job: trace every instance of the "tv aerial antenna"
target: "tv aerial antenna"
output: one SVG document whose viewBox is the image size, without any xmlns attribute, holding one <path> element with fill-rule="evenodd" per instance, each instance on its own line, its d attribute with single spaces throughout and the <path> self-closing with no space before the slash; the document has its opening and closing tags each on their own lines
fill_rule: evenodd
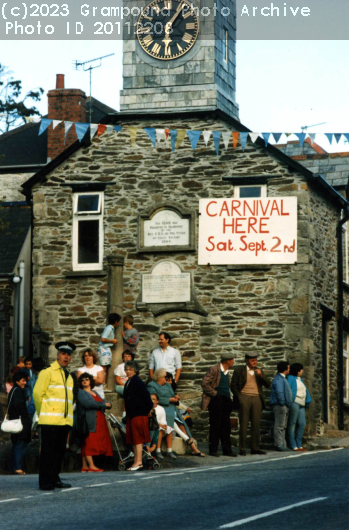
<svg viewBox="0 0 349 530">
<path fill-rule="evenodd" d="M 77 60 L 73 61 L 73 68 L 78 71 L 89 71 L 90 75 L 89 74 L 90 80 L 90 86 L 89 117 L 89 121 L 91 124 L 92 116 L 92 70 L 93 70 L 102 66 L 102 59 L 115 55 L 115 52 L 95 59 L 83 62 Z M 98 64 L 93 64 L 97 62 L 98 60 Z"/>
<path fill-rule="evenodd" d="M 301 128 L 302 132 L 307 131 L 309 128 L 321 125 L 326 124 L 326 122 L 321 122 L 323 123 L 320 123 L 308 126 L 302 126 Z"/>
</svg>

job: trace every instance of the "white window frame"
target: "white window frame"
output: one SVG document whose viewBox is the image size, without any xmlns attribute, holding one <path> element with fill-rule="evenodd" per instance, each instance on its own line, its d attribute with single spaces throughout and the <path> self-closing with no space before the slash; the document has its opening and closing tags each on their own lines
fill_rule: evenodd
<svg viewBox="0 0 349 530">
<path fill-rule="evenodd" d="M 261 198 L 267 197 L 267 185 L 265 184 L 252 184 L 250 185 L 244 185 L 234 186 L 234 198 L 240 198 L 240 188 L 251 188 L 260 187 L 261 189 Z"/>
<path fill-rule="evenodd" d="M 72 267 L 73 271 L 81 271 L 102 270 L 103 268 L 104 233 L 103 223 L 104 201 L 104 192 L 78 192 L 73 194 L 73 218 L 72 241 Z M 99 220 L 99 263 L 78 263 L 78 229 L 79 221 L 85 221 L 88 220 Z M 99 212 L 77 212 L 78 202 L 78 197 L 88 195 L 99 195 Z"/>
<path fill-rule="evenodd" d="M 343 402 L 347 404 L 349 403 L 349 358 L 348 354 L 349 350 L 349 335 L 346 333 L 344 333 L 343 348 L 343 377 L 345 373 L 345 375 L 344 379 L 343 398 Z"/>
<path fill-rule="evenodd" d="M 349 282 L 349 252 L 348 223 L 343 224 L 344 235 L 344 239 L 343 237 L 344 243 L 344 251 L 343 255 L 344 263 L 344 282 L 348 284 Z"/>
</svg>

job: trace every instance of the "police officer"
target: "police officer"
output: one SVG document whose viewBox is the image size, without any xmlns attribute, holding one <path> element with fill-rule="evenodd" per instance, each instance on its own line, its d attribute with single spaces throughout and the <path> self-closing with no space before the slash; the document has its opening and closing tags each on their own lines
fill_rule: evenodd
<svg viewBox="0 0 349 530">
<path fill-rule="evenodd" d="M 34 388 L 33 395 L 35 406 L 39 419 L 39 424 L 41 431 L 41 448 L 39 474 L 39 489 L 47 491 L 57 488 L 70 488 L 71 486 L 62 482 L 59 475 L 64 454 L 69 430 L 73 425 L 73 379 L 67 369 L 72 353 L 77 348 L 73 343 L 65 341 L 56 343 L 57 355 L 57 360 L 39 373 L 38 380 Z"/>
</svg>

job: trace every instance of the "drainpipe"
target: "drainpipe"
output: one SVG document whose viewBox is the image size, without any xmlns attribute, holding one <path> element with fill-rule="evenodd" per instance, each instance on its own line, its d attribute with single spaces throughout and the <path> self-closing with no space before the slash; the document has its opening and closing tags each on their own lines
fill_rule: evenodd
<svg viewBox="0 0 349 530">
<path fill-rule="evenodd" d="M 343 337 L 344 339 L 343 327 L 344 318 L 343 287 L 343 226 L 349 219 L 349 203 L 346 203 L 343 217 L 339 222 L 337 226 L 337 258 L 338 260 L 337 265 L 338 271 L 337 275 L 338 281 L 338 316 L 337 320 L 338 324 L 338 342 L 337 346 L 338 356 L 337 384 L 338 388 L 338 430 L 344 430 L 344 409 L 343 405 L 344 393 L 343 359 Z"/>
<path fill-rule="evenodd" d="M 20 261 L 19 268 L 19 276 L 21 280 L 19 288 L 19 304 L 18 327 L 18 350 L 19 356 L 24 356 L 24 327 L 25 295 L 25 265 L 25 261 Z"/>
<path fill-rule="evenodd" d="M 13 365 L 15 366 L 18 361 L 18 333 L 19 325 L 18 327 L 19 319 L 19 290 L 20 288 L 19 283 L 21 282 L 21 278 L 15 273 L 12 280 L 15 285 L 14 296 L 14 318 L 13 341 Z"/>
</svg>

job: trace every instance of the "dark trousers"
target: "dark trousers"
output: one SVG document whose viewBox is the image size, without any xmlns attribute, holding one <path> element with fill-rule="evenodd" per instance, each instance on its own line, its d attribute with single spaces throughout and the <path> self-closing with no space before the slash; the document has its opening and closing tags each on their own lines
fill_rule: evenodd
<svg viewBox="0 0 349 530">
<path fill-rule="evenodd" d="M 16 471 L 17 470 L 22 470 L 23 459 L 26 449 L 27 445 L 27 441 L 20 440 L 13 444 L 10 461 L 10 467 L 12 472 Z"/>
<path fill-rule="evenodd" d="M 217 452 L 220 440 L 223 453 L 231 453 L 231 443 L 230 439 L 231 427 L 230 416 L 232 409 L 232 402 L 230 398 L 221 395 L 217 395 L 211 399 L 208 407 L 210 428 L 209 435 L 209 452 Z"/>
<path fill-rule="evenodd" d="M 43 487 L 53 485 L 59 480 L 59 476 L 61 469 L 61 465 L 64 455 L 67 441 L 67 437 L 70 427 L 68 426 L 61 426 L 41 425 L 41 448 L 39 472 L 39 487 Z"/>
<path fill-rule="evenodd" d="M 239 410 L 239 420 L 240 424 L 239 441 L 240 450 L 246 450 L 246 446 L 247 432 L 249 421 L 251 421 L 251 450 L 259 450 L 260 434 L 260 424 L 262 409 L 262 402 L 260 396 L 251 396 L 242 394 L 240 395 Z"/>
</svg>

